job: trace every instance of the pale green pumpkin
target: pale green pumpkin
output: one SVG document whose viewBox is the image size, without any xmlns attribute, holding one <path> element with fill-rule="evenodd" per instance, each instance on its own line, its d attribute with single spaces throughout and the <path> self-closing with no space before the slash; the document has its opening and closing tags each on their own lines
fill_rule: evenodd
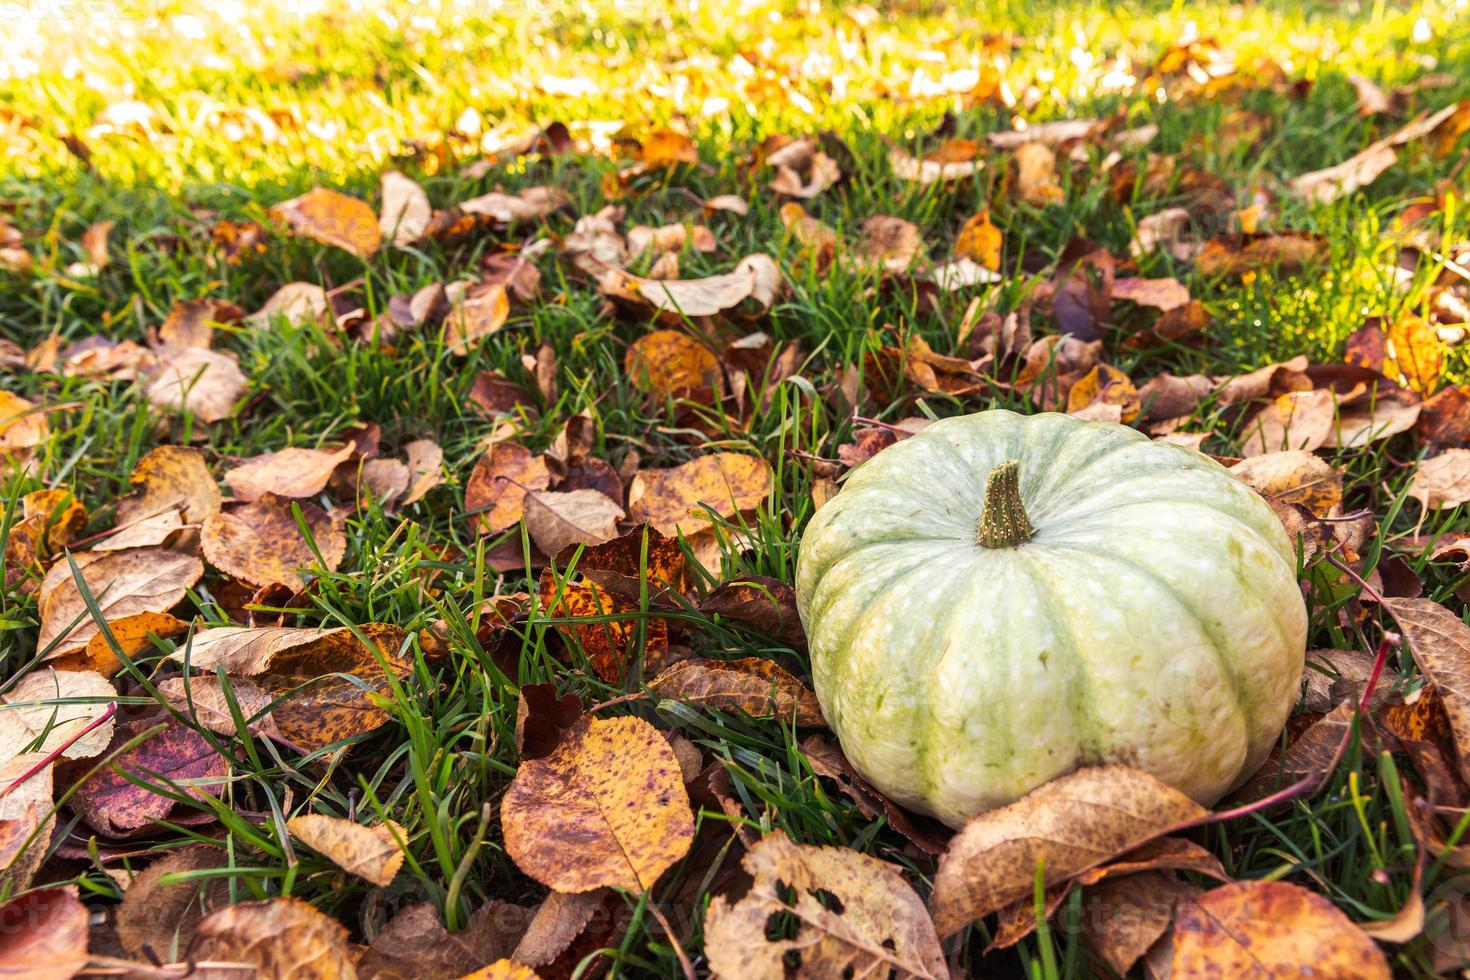
<svg viewBox="0 0 1470 980">
<path fill-rule="evenodd" d="M 851 474 L 840 493 L 814 516 L 800 544 L 797 602 L 809 641 L 816 694 L 849 759 L 860 773 L 895 801 L 958 826 L 978 812 L 1008 803 L 1050 779 L 1084 765 L 1117 762 L 1147 770 L 1208 806 L 1253 773 L 1265 759 L 1298 695 L 1308 622 L 1291 542 L 1266 502 L 1213 461 L 1188 449 L 1150 441 L 1137 430 L 1060 415 L 993 411 L 944 420 L 878 454 Z"/>
</svg>

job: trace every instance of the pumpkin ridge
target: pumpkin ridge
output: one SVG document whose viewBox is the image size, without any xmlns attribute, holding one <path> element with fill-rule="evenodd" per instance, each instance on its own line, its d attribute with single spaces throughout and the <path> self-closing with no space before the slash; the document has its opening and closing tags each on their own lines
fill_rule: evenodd
<svg viewBox="0 0 1470 980">
<path fill-rule="evenodd" d="M 1252 537 L 1266 544 L 1273 553 L 1285 558 L 1279 547 L 1279 542 L 1272 539 L 1272 535 L 1262 531 L 1256 524 L 1235 511 L 1216 505 L 1219 501 L 1180 497 L 1152 497 L 1145 499 L 1125 499 L 1086 514 L 1061 518 L 1059 523 L 1079 525 L 1067 531 L 1116 531 L 1115 527 L 1090 528 L 1086 525 L 1095 518 L 1132 507 L 1165 505 L 1172 509 L 1195 506 L 1223 516 L 1250 533 Z M 1047 543 L 1062 546 L 1065 540 L 1050 539 Z M 1293 552 L 1290 562 L 1295 569 L 1295 556 Z"/>
<path fill-rule="evenodd" d="M 931 746 L 937 744 L 939 733 L 939 714 L 931 710 L 925 714 L 925 729 L 920 740 L 916 744 L 916 769 L 920 777 L 921 790 L 925 798 L 931 797 L 938 783 L 930 764 L 932 755 Z M 967 607 L 970 594 L 976 587 L 978 576 L 967 580 L 961 579 L 960 599 L 950 603 L 934 634 L 937 638 L 949 636 L 957 614 Z M 926 705 L 935 703 L 935 690 L 941 675 L 940 666 L 949 655 L 951 649 L 941 649 L 939 656 L 927 666 L 924 694 Z M 938 763 L 942 766 L 949 760 L 939 759 Z M 1004 730 L 1009 731 L 1011 726 L 1006 725 Z"/>
<path fill-rule="evenodd" d="M 1067 653 L 1077 667 L 1075 674 L 1079 681 L 1068 706 L 1076 716 L 1079 712 L 1085 719 L 1085 724 L 1078 725 L 1078 744 L 1076 758 L 1060 772 L 1068 772 L 1096 758 L 1099 723 L 1090 693 L 1092 686 L 1086 660 L 1081 654 L 1075 627 L 1071 621 L 1069 608 L 1057 601 L 1056 595 L 1059 584 L 1048 569 L 1041 553 L 1034 551 L 1023 555 L 1020 563 L 1037 588 L 1036 593 L 1047 608 L 1053 623 L 1057 625 L 1057 632 L 1064 640 Z"/>
<path fill-rule="evenodd" d="M 1068 504 L 1075 500 L 1097 495 L 1096 483 L 1079 480 L 1081 474 L 1103 460 L 1128 447 L 1140 445 L 1140 441 L 1116 436 L 1100 450 L 1079 462 L 1068 459 L 1068 448 L 1071 443 L 1092 441 L 1098 438 L 1099 430 L 1093 427 L 1097 423 L 1086 423 L 1065 433 L 1051 452 L 1040 459 L 1043 481 L 1033 483 L 1029 511 L 1034 522 L 1055 519 L 1066 514 Z M 1045 478 L 1054 474 L 1060 474 L 1047 485 Z M 1146 438 L 1142 444 L 1149 444 Z"/>
<path fill-rule="evenodd" d="M 1233 701 L 1242 716 L 1247 743 L 1255 729 L 1253 713 L 1248 706 L 1248 699 L 1237 667 L 1227 654 L 1221 638 L 1208 617 L 1204 615 L 1166 579 L 1154 570 L 1125 555 L 1114 552 L 1088 551 L 1077 546 L 1053 545 L 1058 550 L 1074 550 L 1128 567 L 1144 578 L 1156 584 L 1161 592 L 1177 604 L 1200 629 L 1201 633 L 1207 638 L 1215 659 L 1230 687 Z M 1275 617 L 1265 617 L 1277 628 L 1278 636 L 1282 635 Z"/>
<path fill-rule="evenodd" d="M 810 590 L 814 604 L 808 606 L 808 618 L 815 622 L 825 615 L 836 595 L 827 595 L 833 591 L 823 589 L 824 579 L 840 564 L 871 548 L 889 548 L 900 552 L 908 550 L 910 544 L 921 544 L 932 548 L 937 545 L 961 544 L 960 539 L 935 536 L 906 538 L 899 540 L 880 539 L 857 542 L 816 569 L 810 581 Z M 875 598 L 892 583 L 886 583 L 872 593 Z"/>
</svg>

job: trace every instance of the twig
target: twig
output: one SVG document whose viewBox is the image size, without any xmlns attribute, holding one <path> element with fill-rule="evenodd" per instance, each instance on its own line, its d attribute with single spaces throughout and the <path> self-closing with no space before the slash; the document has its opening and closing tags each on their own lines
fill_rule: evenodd
<svg viewBox="0 0 1470 980">
<path fill-rule="evenodd" d="M 647 908 L 662 927 L 678 958 L 685 980 L 697 980 L 693 966 L 675 935 L 672 927 L 664 915 L 653 901 L 651 894 Z"/>
</svg>

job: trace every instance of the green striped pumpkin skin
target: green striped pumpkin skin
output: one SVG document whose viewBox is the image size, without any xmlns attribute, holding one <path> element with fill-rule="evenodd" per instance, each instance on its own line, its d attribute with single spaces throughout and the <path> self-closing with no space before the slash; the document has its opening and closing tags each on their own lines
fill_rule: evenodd
<svg viewBox="0 0 1470 980">
<path fill-rule="evenodd" d="M 1297 580 L 1294 548 L 1268 504 L 1212 460 L 1191 450 L 1151 441 L 1134 429 L 1059 415 L 992 411 L 941 421 L 881 452 L 850 474 L 841 492 L 814 516 L 802 538 L 798 563 L 797 602 L 809 642 L 816 694 L 850 761 L 861 774 L 895 801 L 955 826 L 1082 765 L 1115 762 L 1141 767 L 1209 806 L 1263 763 L 1299 693 L 1308 617 Z M 1015 547 L 986 548 L 975 542 L 988 473 L 1007 458 L 1019 460 L 1021 498 L 1036 534 Z"/>
</svg>

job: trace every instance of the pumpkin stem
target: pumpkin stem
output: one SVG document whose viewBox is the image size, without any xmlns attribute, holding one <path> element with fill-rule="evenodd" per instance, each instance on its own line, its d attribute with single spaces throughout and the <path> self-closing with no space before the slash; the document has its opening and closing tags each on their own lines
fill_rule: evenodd
<svg viewBox="0 0 1470 980">
<path fill-rule="evenodd" d="M 1022 503 L 1019 488 L 1019 460 L 1009 459 L 995 466 L 989 473 L 982 511 L 977 530 L 976 544 L 989 548 L 1015 547 L 1031 538 L 1035 532 Z"/>
</svg>

